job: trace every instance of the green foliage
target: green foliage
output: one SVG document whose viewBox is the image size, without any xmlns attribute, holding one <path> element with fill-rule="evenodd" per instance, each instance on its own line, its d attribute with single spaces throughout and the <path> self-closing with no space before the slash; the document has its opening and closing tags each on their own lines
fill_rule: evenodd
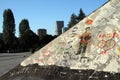
<svg viewBox="0 0 120 80">
<path fill-rule="evenodd" d="M 41 45 L 42 43 L 43 45 L 49 43 L 52 39 L 53 41 L 53 36 L 51 35 L 47 35 L 43 37 L 40 41 Z"/>
<path fill-rule="evenodd" d="M 4 48 L 4 43 L 2 39 L 0 39 L 0 51 L 1 53 Z"/>
<path fill-rule="evenodd" d="M 44 36 L 40 41 L 38 36 L 39 35 L 37 35 L 31 30 L 29 25 L 29 21 L 26 19 L 21 20 L 20 24 L 19 25 L 19 31 L 20 35 L 18 39 L 15 35 L 15 21 L 14 16 L 11 9 L 6 9 L 5 11 L 4 9 L 3 18 L 3 30 L 2 39 L 0 39 L 0 53 L 3 52 L 8 52 L 6 51 L 12 52 L 27 51 L 31 50 L 29 51 L 33 52 L 37 49 L 41 48 L 51 41 L 55 38 L 58 36 L 56 36 L 48 35 Z"/>
<path fill-rule="evenodd" d="M 37 35 L 30 29 L 28 20 L 27 19 L 23 19 L 20 23 L 19 25 L 19 29 L 20 37 L 19 36 L 20 49 L 22 49 L 24 51 L 31 51 L 32 53 L 37 49 L 39 49 L 45 45 L 53 39 L 54 38 L 50 35 L 48 35 L 44 36 L 41 40 L 39 40 L 39 36 Z"/>
<path fill-rule="evenodd" d="M 79 14 L 77 18 L 78 22 L 85 18 L 86 16 L 82 9 L 80 9 Z"/>
<path fill-rule="evenodd" d="M 27 19 L 24 19 L 20 22 L 19 27 L 19 33 L 21 37 L 23 35 L 25 31 L 30 29 L 29 22 Z"/>
<path fill-rule="evenodd" d="M 70 21 L 68 25 L 68 28 L 70 28 L 76 24 L 77 22 L 77 16 L 73 13 L 71 16 Z"/>
<path fill-rule="evenodd" d="M 36 50 L 38 50 L 43 47 L 50 42 L 58 36 L 47 35 L 45 36 L 41 39 L 40 38 L 40 43 Z"/>
<path fill-rule="evenodd" d="M 22 48 L 28 50 L 31 48 L 36 48 L 36 47 L 39 43 L 39 37 L 31 30 L 27 29 L 22 35 L 20 38 L 21 49 Z"/>
<path fill-rule="evenodd" d="M 77 17 L 74 13 L 71 15 L 71 16 L 70 20 L 68 24 L 68 28 L 71 28 L 72 27 L 84 18 L 86 17 L 86 16 L 82 10 L 81 8 Z"/>
<path fill-rule="evenodd" d="M 11 10 L 10 9 L 6 9 L 3 14 L 3 39 L 4 43 L 8 48 L 9 50 L 10 46 L 12 46 L 14 41 L 15 35 L 15 22 L 13 14 Z"/>
<path fill-rule="evenodd" d="M 26 51 L 27 50 L 31 50 L 29 49 L 34 50 L 34 48 L 36 48 L 38 46 L 39 42 L 39 37 L 30 29 L 29 22 L 27 19 L 24 19 L 20 22 L 19 27 L 19 31 L 20 35 L 19 39 L 20 47 Z"/>
<path fill-rule="evenodd" d="M 3 30 L 2 39 L 0 39 L 0 53 L 5 52 L 11 52 L 15 53 L 13 52 L 29 51 L 33 52 L 38 49 L 42 48 L 44 46 L 52 40 L 58 36 L 47 35 L 40 40 L 39 39 L 38 35 L 35 34 L 30 28 L 28 20 L 26 19 L 21 20 L 20 24 L 19 25 L 19 31 L 20 35 L 18 39 L 15 35 L 15 22 L 13 14 L 11 10 L 10 9 L 6 9 L 5 11 L 4 9 L 3 18 Z"/>
</svg>

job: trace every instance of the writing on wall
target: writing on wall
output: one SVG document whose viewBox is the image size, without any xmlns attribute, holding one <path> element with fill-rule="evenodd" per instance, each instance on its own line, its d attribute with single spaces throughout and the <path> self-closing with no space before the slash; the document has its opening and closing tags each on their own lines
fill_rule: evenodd
<svg viewBox="0 0 120 80">
<path fill-rule="evenodd" d="M 106 33 L 99 32 L 98 36 L 97 37 L 101 39 L 108 38 L 106 39 L 112 38 L 119 37 L 118 33 L 116 32 L 110 33 L 104 34 Z"/>
<path fill-rule="evenodd" d="M 99 40 L 97 44 L 98 48 L 99 48 L 103 50 L 102 53 L 102 54 L 106 54 L 107 52 L 108 51 L 114 48 L 116 44 L 115 38 L 118 38 L 119 36 L 120 35 L 116 32 L 110 33 L 105 34 L 105 33 L 100 32 L 97 37 Z"/>
</svg>

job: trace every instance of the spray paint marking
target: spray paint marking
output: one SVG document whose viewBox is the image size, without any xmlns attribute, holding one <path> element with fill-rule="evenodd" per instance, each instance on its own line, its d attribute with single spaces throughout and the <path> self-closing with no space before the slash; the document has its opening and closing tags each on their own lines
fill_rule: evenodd
<svg viewBox="0 0 120 80">
<path fill-rule="evenodd" d="M 98 38 L 103 38 L 101 39 L 106 38 L 114 38 L 120 36 L 115 32 L 113 33 L 104 34 L 102 33 L 98 34 Z"/>
<path fill-rule="evenodd" d="M 102 54 L 106 54 L 108 50 L 110 50 L 114 48 L 116 44 L 116 41 L 114 40 L 115 36 L 117 39 L 119 36 L 120 35 L 116 32 L 105 34 L 101 32 L 100 32 L 97 37 L 100 39 L 100 40 L 97 45 L 98 47 L 99 48 L 103 50 Z"/>
<path fill-rule="evenodd" d="M 101 53 L 106 54 L 107 51 L 113 49 L 115 47 L 116 43 L 116 41 L 112 39 L 110 39 L 106 41 L 104 40 L 99 41 L 97 45 L 99 49 L 100 48 L 104 50 L 104 51 Z"/>
<path fill-rule="evenodd" d="M 44 58 L 46 56 L 48 56 L 52 53 L 46 49 L 44 49 L 43 51 L 44 55 L 43 53 Z"/>
<path fill-rule="evenodd" d="M 85 23 L 88 25 L 90 25 L 94 22 L 93 21 L 92 19 L 88 19 Z"/>
<path fill-rule="evenodd" d="M 41 62 L 39 59 L 34 59 L 34 63 L 37 63 Z"/>
</svg>

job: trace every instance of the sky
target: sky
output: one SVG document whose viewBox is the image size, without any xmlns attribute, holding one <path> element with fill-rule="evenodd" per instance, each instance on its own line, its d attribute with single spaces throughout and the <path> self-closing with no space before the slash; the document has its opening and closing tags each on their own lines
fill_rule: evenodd
<svg viewBox="0 0 120 80">
<path fill-rule="evenodd" d="M 19 36 L 19 23 L 20 23 L 22 19 L 28 19 L 31 30 L 33 30 L 37 35 L 37 29 L 47 29 L 47 33 L 53 35 L 55 35 L 55 22 L 58 21 L 64 21 L 64 25 L 66 28 L 69 21 L 70 21 L 70 17 L 72 13 L 75 13 L 77 16 L 79 13 L 79 11 L 81 7 L 83 11 L 87 16 L 95 10 L 102 6 L 102 5 L 108 1 L 109 0 L 0 0 L 0 31 L 2 34 L 3 17 L 3 13 L 5 9 L 11 9 L 14 15 L 15 21 L 16 27 L 15 25 L 16 31 L 16 36 Z"/>
</svg>

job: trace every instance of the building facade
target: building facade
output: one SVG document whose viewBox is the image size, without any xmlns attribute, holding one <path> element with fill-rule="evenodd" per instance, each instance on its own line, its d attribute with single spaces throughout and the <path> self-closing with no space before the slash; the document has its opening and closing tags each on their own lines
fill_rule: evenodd
<svg viewBox="0 0 120 80">
<path fill-rule="evenodd" d="M 45 29 L 38 29 L 38 35 L 40 39 L 45 36 L 47 35 L 47 30 Z"/>
<path fill-rule="evenodd" d="M 62 29 L 64 26 L 64 21 L 56 21 L 55 30 L 55 35 L 58 35 L 62 34 Z"/>
</svg>

